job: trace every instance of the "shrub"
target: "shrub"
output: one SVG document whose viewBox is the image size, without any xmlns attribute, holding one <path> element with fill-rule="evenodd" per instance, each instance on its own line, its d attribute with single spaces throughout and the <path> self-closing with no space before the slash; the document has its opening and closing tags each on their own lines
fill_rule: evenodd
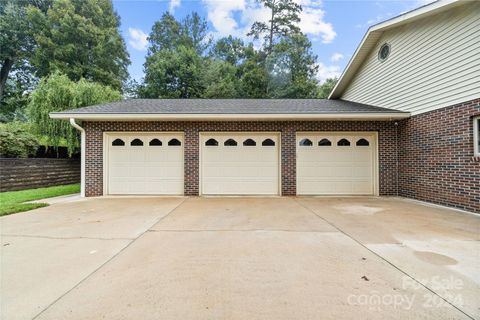
<svg viewBox="0 0 480 320">
<path fill-rule="evenodd" d="M 30 156 L 35 154 L 39 146 L 39 142 L 35 135 L 29 132 L 28 125 L 16 122 L 11 122 L 13 123 L 0 124 L 0 156 L 4 157 L 23 158 Z"/>
</svg>

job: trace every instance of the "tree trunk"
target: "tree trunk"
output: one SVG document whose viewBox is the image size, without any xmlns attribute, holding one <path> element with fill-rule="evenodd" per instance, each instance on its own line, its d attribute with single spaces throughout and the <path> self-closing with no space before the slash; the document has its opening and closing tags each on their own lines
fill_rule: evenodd
<svg viewBox="0 0 480 320">
<path fill-rule="evenodd" d="M 275 16 L 274 8 L 275 4 L 273 4 L 271 11 L 270 29 L 269 39 L 268 54 L 271 54 L 273 47 L 273 42 L 274 24 L 274 14 Z"/>
<path fill-rule="evenodd" d="M 12 67 L 14 62 L 13 59 L 6 58 L 3 62 L 3 64 L 0 70 L 0 101 L 2 101 L 3 97 L 4 90 L 9 73 Z"/>
</svg>

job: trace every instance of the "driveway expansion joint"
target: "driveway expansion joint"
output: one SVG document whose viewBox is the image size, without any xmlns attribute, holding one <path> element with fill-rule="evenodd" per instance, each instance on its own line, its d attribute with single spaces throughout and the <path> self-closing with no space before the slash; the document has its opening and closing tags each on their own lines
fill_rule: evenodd
<svg viewBox="0 0 480 320">
<path fill-rule="evenodd" d="M 432 293 L 437 296 L 452 307 L 457 310 L 470 319 L 475 320 L 476 318 L 467 313 L 452 303 L 435 291 L 427 286 L 405 271 L 403 270 L 392 262 L 388 260 L 376 252 L 369 248 L 351 235 L 341 229 L 336 225 L 318 214 L 313 210 L 309 207 L 298 201 L 298 199 L 294 199 L 299 205 L 307 210 L 346 236 L 373 254 L 411 279 L 424 288 Z"/>
<path fill-rule="evenodd" d="M 56 237 L 52 236 L 36 235 L 31 235 L 11 234 L 1 234 L 2 237 L 14 237 L 35 238 L 47 239 L 58 240 L 84 240 L 82 239 L 89 240 L 122 240 L 131 241 L 136 239 L 134 238 L 115 238 L 84 237 Z"/>
<path fill-rule="evenodd" d="M 147 228 L 141 233 L 133 239 L 132 239 L 115 254 L 102 264 L 83 278 L 78 282 L 71 288 L 65 292 L 52 302 L 44 308 L 32 318 L 32 320 L 36 319 L 65 296 L 71 292 L 109 263 L 129 247 L 137 240 L 147 233 L 150 228 L 151 228 L 166 217 L 173 213 L 177 209 L 189 198 L 184 198 L 181 202 L 171 209 L 168 213 L 157 219 Z"/>
<path fill-rule="evenodd" d="M 323 233 L 321 234 L 330 233 L 339 233 L 339 231 L 332 231 L 310 230 L 297 230 L 275 229 L 236 229 L 238 230 L 232 229 L 197 229 L 199 230 L 191 229 L 151 229 L 146 232 L 180 232 L 178 233 L 185 232 L 241 232 L 275 232 L 298 233 Z"/>
</svg>

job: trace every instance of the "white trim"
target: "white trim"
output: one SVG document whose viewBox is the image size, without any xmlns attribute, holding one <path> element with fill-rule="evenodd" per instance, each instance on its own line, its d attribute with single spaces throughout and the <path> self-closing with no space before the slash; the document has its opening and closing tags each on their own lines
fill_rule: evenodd
<svg viewBox="0 0 480 320">
<path fill-rule="evenodd" d="M 213 121 L 218 120 L 231 120 L 236 121 L 249 120 L 253 121 L 270 120 L 361 120 L 389 120 L 409 118 L 412 115 L 408 112 L 381 112 L 377 113 L 340 113 L 318 114 L 159 114 L 127 113 L 97 114 L 90 114 L 74 113 L 70 114 L 60 113 L 49 113 L 51 119 L 64 119 L 75 118 L 80 120 L 97 121 L 105 121 L 109 120 L 114 121 L 150 121 L 155 120 L 159 121 L 192 120 L 209 120 Z"/>
<path fill-rule="evenodd" d="M 103 162 L 102 178 L 103 182 L 103 196 L 117 197 L 118 196 L 129 196 L 133 197 L 138 196 L 154 196 L 177 197 L 183 197 L 185 188 L 185 136 L 184 132 L 180 131 L 104 131 L 102 137 L 103 141 L 102 142 L 103 148 L 102 152 Z M 182 136 L 182 164 L 184 175 L 184 186 L 182 194 L 176 195 L 163 194 L 155 195 L 147 194 L 149 195 L 113 195 L 108 193 L 108 165 L 109 161 L 108 156 L 108 150 L 109 146 L 107 136 L 110 135 L 151 135 L 154 134 L 159 134 L 178 135 Z"/>
<path fill-rule="evenodd" d="M 212 197 L 225 197 L 223 196 L 240 197 L 281 197 L 282 195 L 282 139 L 282 135 L 280 131 L 212 131 L 201 131 L 198 136 L 199 154 L 199 160 L 198 165 L 199 175 L 198 186 L 199 196 Z M 203 187 L 203 174 L 202 170 L 203 166 L 202 164 L 203 158 L 203 151 L 202 136 L 208 135 L 209 136 L 215 136 L 226 135 L 224 134 L 240 135 L 267 134 L 276 135 L 278 138 L 278 186 L 277 195 L 214 195 L 204 195 L 202 191 Z"/>
<path fill-rule="evenodd" d="M 85 197 L 85 173 L 86 155 L 85 150 L 86 152 L 86 134 L 84 128 L 83 128 L 78 124 L 76 122 L 74 118 L 70 118 L 70 124 L 75 128 L 81 132 L 81 184 L 81 193 L 81 197 Z"/>
<path fill-rule="evenodd" d="M 347 86 L 366 57 L 377 44 L 378 40 L 384 31 L 396 27 L 442 12 L 456 6 L 470 2 L 467 0 L 440 0 L 418 8 L 372 26 L 368 29 L 354 53 L 328 97 L 328 99 L 336 99 L 341 98 L 342 94 Z"/>
<path fill-rule="evenodd" d="M 480 149 L 479 145 L 480 135 L 479 129 L 480 123 L 480 116 L 477 116 L 473 118 L 473 132 L 474 154 L 475 157 L 480 157 Z"/>
<path fill-rule="evenodd" d="M 297 139 L 298 135 L 343 135 L 347 134 L 358 135 L 372 136 L 375 142 L 375 147 L 373 151 L 375 153 L 373 157 L 373 171 L 374 175 L 373 180 L 373 194 L 359 195 L 344 195 L 347 196 L 379 196 L 379 176 L 380 178 L 379 169 L 379 146 L 378 131 L 297 131 L 295 138 L 295 152 L 297 157 L 297 150 L 298 146 L 297 143 Z M 298 176 L 296 172 L 296 183 L 298 186 Z M 300 196 L 310 196 L 308 195 L 297 195 Z M 313 196 L 319 196 L 317 195 L 310 195 Z M 331 195 L 324 195 L 327 196 L 333 196 Z"/>
</svg>

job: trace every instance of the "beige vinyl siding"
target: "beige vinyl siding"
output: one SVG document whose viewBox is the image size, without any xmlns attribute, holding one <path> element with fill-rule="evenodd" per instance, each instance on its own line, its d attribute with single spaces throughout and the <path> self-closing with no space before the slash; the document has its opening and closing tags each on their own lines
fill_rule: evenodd
<svg viewBox="0 0 480 320">
<path fill-rule="evenodd" d="M 480 2 L 473 2 L 429 18 L 385 31 L 343 94 L 341 99 L 410 112 L 416 114 L 433 110 L 480 97 Z M 391 53 L 387 60 L 383 62 L 378 61 L 378 49 L 385 43 L 391 44 Z"/>
</svg>

